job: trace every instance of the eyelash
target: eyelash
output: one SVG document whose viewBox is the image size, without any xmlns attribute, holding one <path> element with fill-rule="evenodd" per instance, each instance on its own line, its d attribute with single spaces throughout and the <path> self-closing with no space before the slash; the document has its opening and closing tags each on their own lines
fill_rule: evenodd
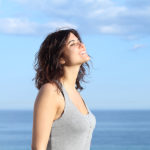
<svg viewBox="0 0 150 150">
<path fill-rule="evenodd" d="M 69 46 L 72 46 L 78 43 L 78 42 L 76 43 L 74 43 Z M 79 43 L 80 43 L 81 42 L 79 42 Z"/>
<path fill-rule="evenodd" d="M 76 45 L 74 44 L 76 43 L 69 45 L 71 46 Z"/>
</svg>

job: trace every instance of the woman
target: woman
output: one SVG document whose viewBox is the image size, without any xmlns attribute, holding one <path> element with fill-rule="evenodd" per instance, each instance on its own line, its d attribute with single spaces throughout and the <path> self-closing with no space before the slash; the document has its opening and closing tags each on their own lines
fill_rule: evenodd
<svg viewBox="0 0 150 150">
<path fill-rule="evenodd" d="M 48 35 L 41 45 L 39 52 L 37 53 L 35 66 L 36 74 L 35 79 L 36 87 L 40 90 L 36 98 L 34 105 L 33 119 L 32 138 L 32 150 L 90 150 L 92 134 L 96 124 L 96 119 L 93 113 L 89 109 L 82 98 L 77 90 L 79 89 L 82 90 L 83 88 L 80 82 L 85 80 L 83 78 L 85 74 L 85 66 L 89 66 L 87 62 L 90 58 L 86 52 L 86 48 L 82 42 L 78 32 L 74 29 L 68 29 L 62 30 L 60 29 Z"/>
</svg>

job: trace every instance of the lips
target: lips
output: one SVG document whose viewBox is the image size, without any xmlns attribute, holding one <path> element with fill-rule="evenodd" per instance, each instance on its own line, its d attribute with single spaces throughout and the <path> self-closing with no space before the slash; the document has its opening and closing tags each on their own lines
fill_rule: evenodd
<svg viewBox="0 0 150 150">
<path fill-rule="evenodd" d="M 86 51 L 84 50 L 80 52 L 80 55 L 82 55 L 86 54 Z"/>
</svg>

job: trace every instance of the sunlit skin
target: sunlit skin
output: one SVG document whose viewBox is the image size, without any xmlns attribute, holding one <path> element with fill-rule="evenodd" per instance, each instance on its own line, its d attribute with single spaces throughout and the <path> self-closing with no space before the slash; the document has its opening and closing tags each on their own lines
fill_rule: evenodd
<svg viewBox="0 0 150 150">
<path fill-rule="evenodd" d="M 72 89 L 77 90 L 75 89 L 76 79 L 81 65 L 89 60 L 90 60 L 90 58 L 87 53 L 84 53 L 82 56 L 81 52 L 86 52 L 86 49 L 84 44 L 80 42 L 78 38 L 72 33 L 70 33 L 68 39 L 66 40 L 66 44 L 64 48 L 63 47 L 65 55 L 68 58 L 66 59 L 61 59 L 60 61 L 63 65 L 64 63 L 64 77 L 60 79 L 60 80 L 67 89 Z"/>
<path fill-rule="evenodd" d="M 33 132 L 32 141 L 32 150 L 46 150 L 47 146 L 47 142 L 48 142 L 52 127 L 53 121 L 61 117 L 66 105 L 63 95 L 60 92 L 59 95 L 56 91 L 56 87 L 52 84 L 46 83 L 40 90 L 40 91 L 36 99 L 34 106 L 34 112 L 33 127 L 32 134 Z M 66 93 L 72 102 L 72 103 L 80 113 L 85 114 L 89 113 L 81 97 L 79 92 L 76 88 L 76 83 L 80 67 L 83 63 L 87 62 L 90 58 L 85 52 L 83 55 L 80 53 L 86 51 L 86 49 L 83 43 L 82 44 L 74 34 L 70 33 L 67 40 L 65 45 L 62 50 L 64 53 L 65 58 L 62 58 L 59 60 L 64 71 L 63 75 L 59 80 L 63 86 L 66 91 Z M 70 121 L 69 119 L 68 122 Z"/>
<path fill-rule="evenodd" d="M 84 63 L 89 60 L 90 60 L 90 58 L 86 52 L 86 48 L 84 44 L 80 42 L 78 38 L 72 33 L 71 32 L 66 42 L 66 44 L 64 48 L 65 54 L 69 60 L 70 61 L 65 64 L 68 65 L 80 65 Z"/>
</svg>

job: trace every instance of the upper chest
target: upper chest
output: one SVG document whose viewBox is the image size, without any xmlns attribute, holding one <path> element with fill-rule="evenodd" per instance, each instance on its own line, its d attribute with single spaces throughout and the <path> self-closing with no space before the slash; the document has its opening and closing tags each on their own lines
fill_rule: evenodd
<svg viewBox="0 0 150 150">
<path fill-rule="evenodd" d="M 76 89 L 76 91 L 74 90 L 67 90 L 67 92 L 69 99 L 68 99 L 74 106 L 75 108 L 76 106 L 76 110 L 77 108 L 79 112 L 84 115 L 88 113 L 88 111 L 84 102 L 80 94 Z M 65 105 L 65 101 L 64 100 L 60 100 L 59 103 L 60 111 L 61 113 L 64 109 Z"/>
</svg>

